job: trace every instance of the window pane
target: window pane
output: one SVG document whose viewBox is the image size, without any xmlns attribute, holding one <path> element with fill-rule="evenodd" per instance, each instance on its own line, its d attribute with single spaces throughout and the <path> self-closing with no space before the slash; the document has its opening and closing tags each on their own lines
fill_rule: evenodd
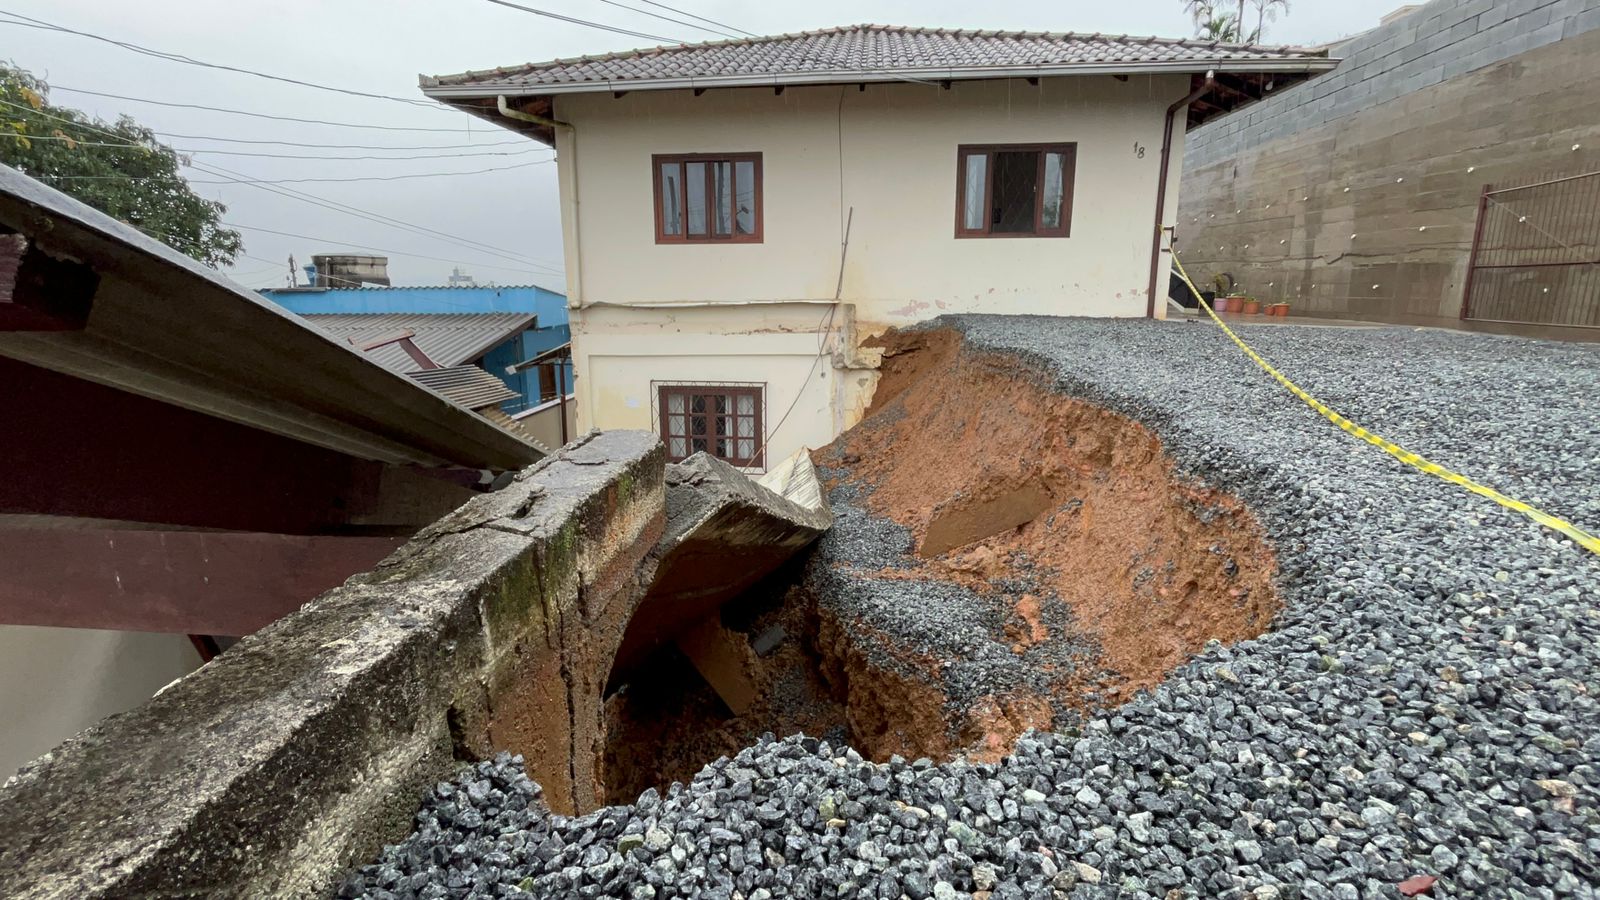
<svg viewBox="0 0 1600 900">
<path fill-rule="evenodd" d="M 995 153 L 995 167 L 991 196 L 990 233 L 1032 233 L 1035 229 L 1035 208 L 1038 184 L 1039 153 L 1035 151 L 1008 151 Z"/>
<path fill-rule="evenodd" d="M 674 436 L 681 436 L 685 434 L 686 424 L 686 417 L 679 415 L 671 415 L 669 414 L 667 418 L 668 428 L 668 434 Z"/>
<path fill-rule="evenodd" d="M 754 412 L 754 396 L 750 394 L 740 394 L 736 396 L 737 403 L 736 412 L 743 416 L 751 416 Z"/>
<path fill-rule="evenodd" d="M 691 397 L 690 411 L 696 413 L 701 413 L 705 412 L 705 399 L 704 395 L 696 394 Z"/>
<path fill-rule="evenodd" d="M 685 411 L 685 395 L 681 394 L 667 394 L 668 412 L 680 414 Z"/>
<path fill-rule="evenodd" d="M 755 234 L 755 199 L 756 195 L 755 166 L 754 161 L 740 161 L 735 164 L 735 193 L 736 211 L 735 220 L 738 234 L 746 235 Z"/>
<path fill-rule="evenodd" d="M 687 443 L 685 438 L 679 437 L 675 437 L 669 439 L 669 454 L 675 458 L 680 459 L 687 456 Z"/>
<path fill-rule="evenodd" d="M 690 440 L 691 447 L 693 452 L 701 452 L 707 450 L 708 446 L 708 442 L 703 438 L 694 438 Z"/>
<path fill-rule="evenodd" d="M 660 175 L 661 183 L 661 214 L 663 235 L 680 235 L 682 231 L 682 203 L 683 187 L 681 181 L 680 167 L 678 163 L 662 163 Z"/>
<path fill-rule="evenodd" d="M 696 436 L 701 436 L 706 434 L 706 419 L 702 416 L 692 416 L 690 419 L 690 434 Z"/>
<path fill-rule="evenodd" d="M 1044 180 L 1042 196 L 1041 226 L 1046 229 L 1058 229 L 1062 224 L 1063 180 L 1063 154 L 1056 152 L 1047 152 L 1044 158 Z"/>
<path fill-rule="evenodd" d="M 702 236 L 706 234 L 707 216 L 705 190 L 706 166 L 705 162 L 690 162 L 685 164 L 685 188 L 688 225 L 688 234 L 692 236 Z"/>
<path fill-rule="evenodd" d="M 738 458 L 742 462 L 748 463 L 753 459 L 755 452 L 755 441 L 752 439 L 741 439 L 736 441 Z"/>
<path fill-rule="evenodd" d="M 964 174 L 964 188 L 963 228 L 967 230 L 982 230 L 984 226 L 984 214 L 983 207 L 986 184 L 987 154 L 974 153 L 967 156 Z"/>
<path fill-rule="evenodd" d="M 733 168 L 731 162 L 720 161 L 712 164 L 713 186 L 714 233 L 718 235 L 730 235 L 732 231 L 732 220 Z"/>
</svg>

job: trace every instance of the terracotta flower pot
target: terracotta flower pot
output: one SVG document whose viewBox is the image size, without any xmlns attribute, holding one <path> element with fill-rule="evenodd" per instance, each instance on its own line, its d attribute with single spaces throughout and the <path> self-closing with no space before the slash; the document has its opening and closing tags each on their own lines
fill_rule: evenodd
<svg viewBox="0 0 1600 900">
<path fill-rule="evenodd" d="M 1281 317 L 1287 317 L 1289 310 L 1289 303 L 1277 303 L 1270 306 L 1268 311 L 1270 315 Z"/>
<path fill-rule="evenodd" d="M 1261 305 L 1259 301 L 1255 299 L 1247 299 L 1243 301 L 1242 312 L 1246 315 L 1256 315 L 1260 314 L 1260 309 Z"/>
</svg>

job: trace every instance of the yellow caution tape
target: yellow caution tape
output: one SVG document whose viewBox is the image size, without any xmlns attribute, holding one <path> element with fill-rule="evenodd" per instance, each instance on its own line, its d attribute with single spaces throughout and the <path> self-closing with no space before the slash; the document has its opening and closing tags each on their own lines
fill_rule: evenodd
<svg viewBox="0 0 1600 900">
<path fill-rule="evenodd" d="M 1357 425 L 1316 399 L 1279 372 L 1248 345 L 1211 309 L 1191 280 L 1174 250 L 1173 257 L 1181 278 L 1198 300 L 1200 306 L 1234 343 L 1251 359 L 1285 388 L 1341 429 L 1381 449 L 1414 468 L 1488 498 L 1506 508 L 1519 512 L 1541 525 L 1565 536 L 1591 552 L 1600 554 L 1600 539 L 1578 527 L 1431 461 Z"/>
</svg>

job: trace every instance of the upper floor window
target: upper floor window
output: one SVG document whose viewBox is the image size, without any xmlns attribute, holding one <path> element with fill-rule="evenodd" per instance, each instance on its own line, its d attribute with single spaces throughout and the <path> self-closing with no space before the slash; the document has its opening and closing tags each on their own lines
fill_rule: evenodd
<svg viewBox="0 0 1600 900">
<path fill-rule="evenodd" d="M 962 145 L 958 148 L 956 237 L 1069 237 L 1075 172 L 1076 143 L 1047 144 Z"/>
<path fill-rule="evenodd" d="M 760 153 L 657 155 L 653 156 L 653 169 L 656 243 L 717 242 L 762 242 L 762 158 Z"/>
</svg>

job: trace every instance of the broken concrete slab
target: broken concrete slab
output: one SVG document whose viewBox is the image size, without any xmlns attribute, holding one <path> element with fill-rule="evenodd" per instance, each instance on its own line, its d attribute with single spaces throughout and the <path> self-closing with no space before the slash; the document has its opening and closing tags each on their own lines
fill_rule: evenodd
<svg viewBox="0 0 1600 900">
<path fill-rule="evenodd" d="M 596 722 L 610 645 L 596 646 L 584 634 L 593 609 L 627 611 L 642 595 L 639 566 L 665 526 L 664 454 L 654 434 L 619 432 L 595 435 L 532 468 L 503 492 L 476 498 L 408 543 L 372 572 L 354 578 L 249 638 L 137 709 L 108 719 L 25 767 L 0 790 L 0 897 L 101 898 L 136 896 L 308 896 L 324 894 L 336 874 L 406 832 L 419 792 L 468 755 L 491 748 L 521 751 L 571 804 L 594 791 L 572 762 L 574 744 L 593 739 L 573 723 Z M 554 669 L 591 667 L 588 677 L 555 679 L 556 690 L 525 699 L 516 688 L 554 661 Z"/>
<path fill-rule="evenodd" d="M 782 487 L 789 495 L 815 498 L 814 506 L 794 501 L 751 479 L 727 463 L 702 453 L 667 467 L 667 526 L 658 551 L 659 562 L 656 574 L 616 654 L 616 672 L 626 671 L 639 663 L 650 650 L 672 640 L 679 632 L 702 620 L 805 548 L 833 524 L 809 460 L 788 466 Z"/>
</svg>

